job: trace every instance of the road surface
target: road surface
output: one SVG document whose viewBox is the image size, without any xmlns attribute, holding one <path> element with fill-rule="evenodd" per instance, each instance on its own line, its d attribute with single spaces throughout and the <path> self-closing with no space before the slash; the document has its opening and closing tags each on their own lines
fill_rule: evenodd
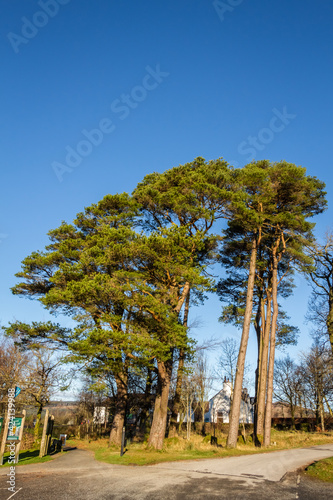
<svg viewBox="0 0 333 500">
<path fill-rule="evenodd" d="M 124 466 L 107 464 L 95 461 L 92 452 L 74 449 L 50 462 L 16 467 L 16 493 L 8 492 L 6 483 L 8 468 L 3 467 L 0 471 L 0 500 L 52 500 L 65 499 L 90 500 L 94 499 L 109 500 L 171 500 L 224 499 L 287 500 L 291 499 L 312 500 L 333 500 L 333 484 L 322 483 L 305 477 L 298 473 L 297 469 L 319 459 L 333 456 L 333 444 L 294 450 L 290 450 L 228 458 L 163 463 L 149 466 Z"/>
</svg>

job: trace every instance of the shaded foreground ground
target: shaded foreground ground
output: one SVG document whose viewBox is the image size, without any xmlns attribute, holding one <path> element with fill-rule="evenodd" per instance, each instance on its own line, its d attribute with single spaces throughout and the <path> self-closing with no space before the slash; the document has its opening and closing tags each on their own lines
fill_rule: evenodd
<svg viewBox="0 0 333 500">
<path fill-rule="evenodd" d="M 113 465 L 97 462 L 91 452 L 75 449 L 50 462 L 42 464 L 34 464 L 17 468 L 17 479 L 15 500 L 78 499 L 83 500 L 102 499 L 128 500 L 137 499 L 159 500 L 206 499 L 247 499 L 266 500 L 281 499 L 286 500 L 298 498 L 306 500 L 333 499 L 333 484 L 314 481 L 294 472 L 285 473 L 316 460 L 333 455 L 333 444 L 295 450 L 289 450 L 258 455 L 160 464 L 141 467 Z M 5 482 L 8 469 L 3 467 L 0 472 L 1 487 L 0 492 L 0 499 L 8 499 L 12 493 L 7 491 Z"/>
</svg>

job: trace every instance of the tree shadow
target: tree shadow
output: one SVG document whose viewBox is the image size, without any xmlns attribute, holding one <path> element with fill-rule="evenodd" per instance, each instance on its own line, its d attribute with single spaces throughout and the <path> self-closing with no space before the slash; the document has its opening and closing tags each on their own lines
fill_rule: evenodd
<svg viewBox="0 0 333 500">
<path fill-rule="evenodd" d="M 35 458 L 38 458 L 39 456 L 39 449 L 35 449 L 37 450 L 29 450 L 23 451 L 19 453 L 19 463 Z M 5 455 L 3 459 L 3 465 L 5 465 L 9 460 L 9 455 Z"/>
<path fill-rule="evenodd" d="M 33 464 L 34 459 L 38 459 L 39 457 L 40 449 L 35 449 L 37 450 L 32 450 L 20 451 L 19 456 L 19 463 L 15 465 L 19 465 L 28 461 L 32 461 Z M 75 446 L 65 446 L 61 451 L 66 452 L 77 449 L 77 447 Z M 3 464 L 4 466 L 7 462 L 8 463 L 10 457 L 7 453 L 3 458 Z M 56 455 L 60 452 L 56 450 L 45 456 L 54 456 Z"/>
</svg>

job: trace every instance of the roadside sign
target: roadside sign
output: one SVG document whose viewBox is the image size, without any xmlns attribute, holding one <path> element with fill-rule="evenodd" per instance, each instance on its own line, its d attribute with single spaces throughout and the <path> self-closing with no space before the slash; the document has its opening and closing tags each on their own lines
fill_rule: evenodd
<svg viewBox="0 0 333 500">
<path fill-rule="evenodd" d="M 15 388 L 15 393 L 14 397 L 16 397 L 20 394 L 21 390 L 21 388 L 17 386 Z"/>
<path fill-rule="evenodd" d="M 66 444 L 66 442 L 67 434 L 60 434 L 60 439 L 62 442 L 62 446 L 65 446 Z"/>
<path fill-rule="evenodd" d="M 104 424 L 106 419 L 106 407 L 96 407 L 94 408 L 93 423 L 96 424 Z"/>
<path fill-rule="evenodd" d="M 20 417 L 18 417 L 13 419 L 12 425 L 10 424 L 8 428 L 8 431 L 7 440 L 19 440 L 20 431 L 22 424 L 22 418 Z"/>
</svg>

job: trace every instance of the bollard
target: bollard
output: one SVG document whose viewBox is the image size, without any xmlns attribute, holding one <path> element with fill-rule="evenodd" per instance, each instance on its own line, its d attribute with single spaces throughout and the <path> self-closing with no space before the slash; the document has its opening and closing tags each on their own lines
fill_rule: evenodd
<svg viewBox="0 0 333 500">
<path fill-rule="evenodd" d="M 125 427 L 123 427 L 122 434 L 121 445 L 121 449 L 120 456 L 123 456 L 124 452 L 125 440 Z"/>
</svg>

